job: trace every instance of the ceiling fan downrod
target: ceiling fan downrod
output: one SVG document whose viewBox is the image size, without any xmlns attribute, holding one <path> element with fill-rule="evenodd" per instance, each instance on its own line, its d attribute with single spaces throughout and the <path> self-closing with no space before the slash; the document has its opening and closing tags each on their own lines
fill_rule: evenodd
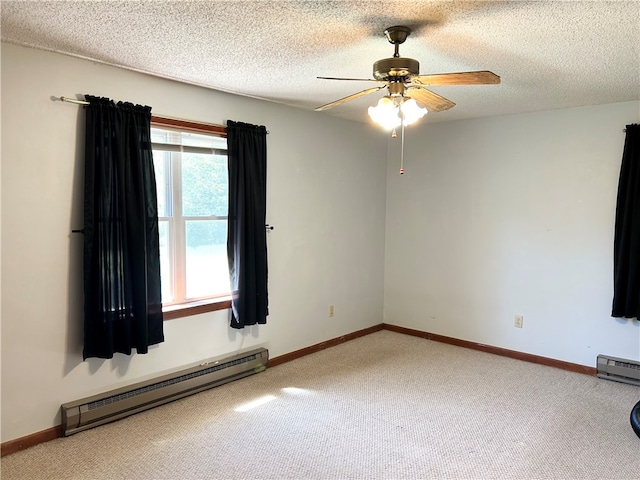
<svg viewBox="0 0 640 480">
<path fill-rule="evenodd" d="M 399 57 L 399 45 L 405 42 L 406 38 L 410 35 L 411 29 L 405 26 L 392 26 L 385 30 L 384 33 L 390 43 L 394 44 L 395 49 L 393 57 Z"/>
</svg>

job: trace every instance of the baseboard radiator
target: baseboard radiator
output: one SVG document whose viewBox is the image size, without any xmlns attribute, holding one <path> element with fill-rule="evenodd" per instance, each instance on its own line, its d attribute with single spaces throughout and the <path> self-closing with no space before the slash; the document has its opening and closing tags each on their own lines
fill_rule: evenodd
<svg viewBox="0 0 640 480">
<path fill-rule="evenodd" d="M 629 384 L 640 386 L 640 362 L 633 361 L 604 355 L 598 355 L 597 360 L 597 377 Z"/>
<path fill-rule="evenodd" d="M 62 425 L 65 436 L 114 421 L 149 409 L 265 370 L 268 362 L 268 349 L 260 348 L 219 360 L 211 360 L 183 370 L 146 381 L 76 401 L 65 403 L 61 406 Z"/>
</svg>

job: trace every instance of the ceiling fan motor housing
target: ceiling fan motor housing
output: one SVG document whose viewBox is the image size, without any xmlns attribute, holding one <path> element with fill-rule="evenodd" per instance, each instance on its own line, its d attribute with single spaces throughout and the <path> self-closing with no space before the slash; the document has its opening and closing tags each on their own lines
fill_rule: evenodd
<svg viewBox="0 0 640 480">
<path fill-rule="evenodd" d="M 419 62 L 413 59 L 404 57 L 393 57 L 380 60 L 374 63 L 373 68 L 373 75 L 376 80 L 386 81 L 389 80 L 396 80 L 403 81 L 408 77 L 420 74 L 419 73 Z"/>
</svg>

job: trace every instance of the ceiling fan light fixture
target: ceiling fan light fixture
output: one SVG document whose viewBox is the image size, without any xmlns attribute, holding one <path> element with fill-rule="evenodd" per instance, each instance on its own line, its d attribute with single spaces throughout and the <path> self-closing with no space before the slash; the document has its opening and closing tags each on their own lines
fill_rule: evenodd
<svg viewBox="0 0 640 480">
<path fill-rule="evenodd" d="M 370 106 L 368 109 L 368 113 L 371 119 L 387 130 L 391 130 L 401 124 L 401 119 L 399 115 L 399 108 L 393 98 L 389 96 L 383 96 L 378 102 L 376 106 Z"/>
<path fill-rule="evenodd" d="M 399 126 L 403 123 L 406 126 L 414 123 L 425 115 L 429 111 L 425 108 L 420 107 L 414 99 L 405 97 L 401 97 L 399 104 L 393 96 L 384 96 L 378 102 L 376 106 L 369 106 L 368 112 L 371 119 L 387 130 L 391 130 Z"/>
</svg>

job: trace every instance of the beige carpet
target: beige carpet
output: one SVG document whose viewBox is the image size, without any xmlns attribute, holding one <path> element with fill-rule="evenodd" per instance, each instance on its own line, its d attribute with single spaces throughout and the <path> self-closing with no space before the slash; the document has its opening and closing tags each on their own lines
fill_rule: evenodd
<svg viewBox="0 0 640 480">
<path fill-rule="evenodd" d="M 273 368 L 261 373 L 114 423 L 28 449 L 2 459 L 2 480 L 27 479 L 374 479 L 640 479 L 640 441 L 631 428 L 628 416 L 640 396 L 639 388 L 386 331 L 382 331 Z M 249 409 L 251 400 L 263 400 Z"/>
</svg>

